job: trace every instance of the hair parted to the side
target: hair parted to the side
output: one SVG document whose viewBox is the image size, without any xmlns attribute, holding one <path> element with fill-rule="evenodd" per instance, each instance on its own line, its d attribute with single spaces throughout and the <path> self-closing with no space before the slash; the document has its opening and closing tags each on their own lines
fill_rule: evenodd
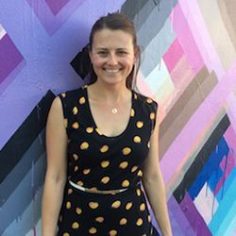
<svg viewBox="0 0 236 236">
<path fill-rule="evenodd" d="M 140 50 L 138 45 L 137 44 L 137 39 L 135 27 L 132 21 L 125 15 L 121 13 L 109 13 L 105 16 L 100 17 L 94 24 L 92 28 L 90 33 L 89 40 L 88 49 L 90 50 L 92 49 L 94 37 L 95 33 L 103 29 L 117 30 L 121 30 L 128 33 L 132 36 L 133 40 L 133 44 L 134 48 L 137 53 L 136 63 L 135 64 L 131 72 L 127 78 L 126 80 L 126 84 L 127 88 L 132 89 L 136 87 L 136 83 L 137 75 L 140 65 Z M 90 80 L 90 84 L 95 82 L 97 79 L 97 77 L 91 65 Z"/>
</svg>

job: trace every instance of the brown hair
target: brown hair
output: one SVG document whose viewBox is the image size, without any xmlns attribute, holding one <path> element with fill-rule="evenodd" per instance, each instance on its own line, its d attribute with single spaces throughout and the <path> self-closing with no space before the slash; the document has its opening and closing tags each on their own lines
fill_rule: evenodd
<svg viewBox="0 0 236 236">
<path fill-rule="evenodd" d="M 89 50 L 93 49 L 92 48 L 95 33 L 103 29 L 117 30 L 121 30 L 126 32 L 130 34 L 132 36 L 133 40 L 133 44 L 134 48 L 137 52 L 137 57 L 136 64 L 127 78 L 126 83 L 127 88 L 131 89 L 136 86 L 136 80 L 137 74 L 140 64 L 140 53 L 139 48 L 137 44 L 137 39 L 136 34 L 135 27 L 132 21 L 125 15 L 121 13 L 108 13 L 107 15 L 100 18 L 95 22 L 91 30 L 89 38 Z M 96 82 L 97 78 L 95 73 L 92 68 L 91 71 L 90 83 Z"/>
</svg>

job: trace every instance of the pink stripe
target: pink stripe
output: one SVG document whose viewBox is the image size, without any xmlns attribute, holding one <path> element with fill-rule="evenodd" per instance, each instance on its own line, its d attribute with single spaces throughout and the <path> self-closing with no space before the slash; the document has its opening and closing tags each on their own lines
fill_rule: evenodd
<svg viewBox="0 0 236 236">
<path fill-rule="evenodd" d="M 196 73 L 192 70 L 192 67 L 185 55 L 182 56 L 184 57 L 181 57 L 175 67 L 171 72 L 171 76 L 172 80 L 175 85 L 175 86 L 179 91 L 179 93 L 183 91 L 187 87 L 190 82 L 194 77 Z"/>
<path fill-rule="evenodd" d="M 195 42 L 199 49 L 201 56 L 203 59 L 205 64 L 209 70 L 210 71 L 214 70 L 220 79 L 224 72 L 224 69 L 219 57 L 213 45 L 205 23 L 200 10 L 199 8 L 199 4 L 197 0 L 179 0 L 179 5 L 180 5 L 184 15 L 186 16 L 187 21 L 193 36 L 195 40 Z"/>
<path fill-rule="evenodd" d="M 177 169 L 182 168 L 193 152 L 199 146 L 199 142 L 202 141 L 204 136 L 206 135 L 210 125 L 212 125 L 213 121 L 219 114 L 223 107 L 228 94 L 236 88 L 236 62 L 229 71 L 225 75 L 222 80 L 218 83 L 214 89 L 206 99 L 204 103 L 202 103 L 198 110 L 194 114 L 176 138 L 163 157 L 161 163 L 162 168 L 165 181 L 169 182 L 174 175 Z"/>
<path fill-rule="evenodd" d="M 180 7 L 178 3 L 175 8 L 173 10 L 173 26 L 180 44 L 192 68 L 191 69 L 196 73 L 202 68 L 204 64 L 198 49 L 194 41 L 194 39 L 192 35 L 186 20 Z"/>
<path fill-rule="evenodd" d="M 163 58 L 169 71 L 171 72 L 177 63 L 179 59 L 183 56 L 184 53 L 182 48 L 177 39 L 172 43 L 172 44 L 168 50 L 164 55 Z"/>
<path fill-rule="evenodd" d="M 233 126 L 229 126 L 229 127 L 226 131 L 224 135 L 225 138 L 230 148 L 231 146 L 231 148 L 235 147 L 236 143 L 236 134 L 232 127 Z"/>
</svg>

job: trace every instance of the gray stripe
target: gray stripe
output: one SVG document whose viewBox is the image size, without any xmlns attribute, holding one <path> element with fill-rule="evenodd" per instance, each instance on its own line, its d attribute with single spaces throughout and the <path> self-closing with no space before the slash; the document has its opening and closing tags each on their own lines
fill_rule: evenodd
<svg viewBox="0 0 236 236">
<path fill-rule="evenodd" d="M 44 141 L 44 131 L 42 131 L 37 137 L 29 148 L 22 157 L 21 159 L 10 173 L 4 180 L 0 185 L 0 207 L 6 202 L 8 198 L 12 193 L 27 173 L 32 167 L 32 163 L 35 163 L 41 155 L 45 152 Z"/>
<path fill-rule="evenodd" d="M 29 205 L 34 198 L 35 194 L 43 183 L 43 175 L 45 167 L 45 154 L 43 154 L 36 163 L 32 167 L 25 177 L 24 177 L 20 183 L 15 189 L 15 190 L 4 204 L 1 209 L 0 214 L 1 223 L 0 226 L 0 236 L 4 232 L 9 225 L 15 220 L 20 219 L 25 210 Z M 32 222 L 29 222 L 28 229 L 32 229 Z"/>
</svg>

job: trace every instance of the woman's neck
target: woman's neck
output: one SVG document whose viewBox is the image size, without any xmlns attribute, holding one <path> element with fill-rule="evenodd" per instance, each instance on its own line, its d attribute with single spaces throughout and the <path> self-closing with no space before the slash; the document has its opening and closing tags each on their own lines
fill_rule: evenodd
<svg viewBox="0 0 236 236">
<path fill-rule="evenodd" d="M 90 95 L 90 99 L 98 101 L 101 101 L 109 103 L 118 103 L 125 100 L 129 101 L 131 95 L 131 91 L 125 86 L 127 85 L 120 84 L 112 86 L 111 85 L 107 86 L 104 85 L 98 82 L 95 82 L 95 83 L 89 86 Z"/>
</svg>

